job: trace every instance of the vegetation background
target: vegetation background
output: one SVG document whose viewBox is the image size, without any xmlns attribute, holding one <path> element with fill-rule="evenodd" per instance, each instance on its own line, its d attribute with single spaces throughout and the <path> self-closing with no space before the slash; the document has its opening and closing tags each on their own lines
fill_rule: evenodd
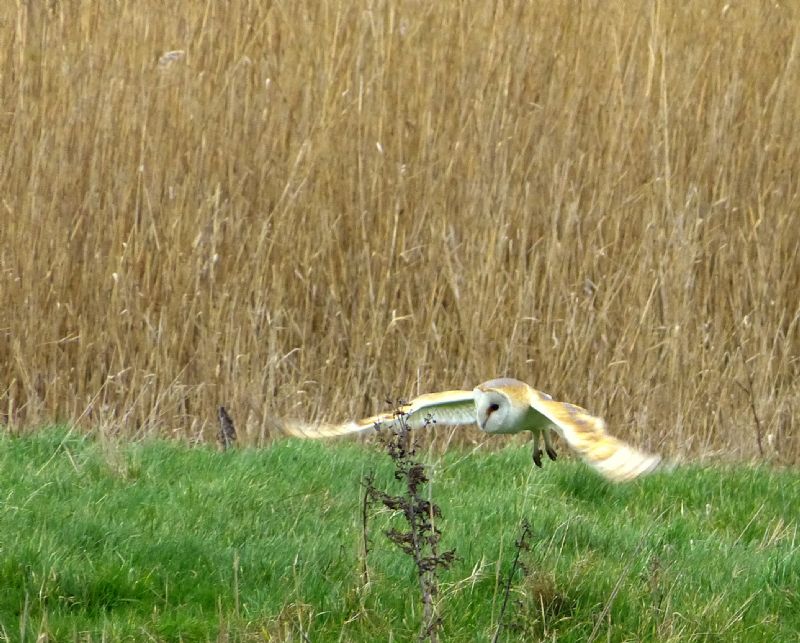
<svg viewBox="0 0 800 643">
<path fill-rule="evenodd" d="M 260 444 L 273 436 L 275 417 L 342 418 L 385 409 L 384 398 L 468 386 L 497 375 L 511 375 L 604 415 L 617 433 L 648 449 L 676 455 L 768 456 L 797 463 L 800 353 L 800 137 L 800 14 L 791 2 L 458 2 L 304 0 L 167 3 L 147 0 L 87 3 L 67 1 L 1 3 L 0 7 L 0 422 L 18 430 L 64 420 L 130 437 L 153 435 L 208 439 L 216 429 L 216 405 L 230 408 L 245 443 Z M 480 440 L 477 431 L 466 430 L 456 440 Z"/>
</svg>

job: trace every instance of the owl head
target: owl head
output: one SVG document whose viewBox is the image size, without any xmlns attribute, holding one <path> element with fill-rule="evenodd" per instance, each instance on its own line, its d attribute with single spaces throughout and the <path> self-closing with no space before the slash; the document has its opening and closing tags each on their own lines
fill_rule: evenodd
<svg viewBox="0 0 800 643">
<path fill-rule="evenodd" d="M 526 384 L 517 380 L 509 378 L 502 378 L 488 381 L 475 388 L 474 393 L 477 421 L 481 430 L 488 433 L 515 433 L 522 429 L 529 411 L 528 394 L 528 388 Z"/>
</svg>

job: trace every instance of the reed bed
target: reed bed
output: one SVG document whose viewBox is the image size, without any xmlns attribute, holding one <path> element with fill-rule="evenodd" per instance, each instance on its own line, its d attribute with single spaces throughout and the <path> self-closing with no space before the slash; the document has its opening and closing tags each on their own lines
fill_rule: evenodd
<svg viewBox="0 0 800 643">
<path fill-rule="evenodd" d="M 511 375 L 604 415 L 616 434 L 673 456 L 718 456 L 799 461 L 800 357 L 800 136 L 800 14 L 792 3 L 654 2 L 422 2 L 407 0 L 188 3 L 119 0 L 113 3 L 5 2 L 0 9 L 0 101 L 0 421 L 17 431 L 63 421 L 133 437 L 154 435 L 213 440 L 218 404 L 230 409 L 245 444 L 272 440 L 277 418 L 336 419 L 383 410 L 386 400 Z M 482 439 L 469 428 L 453 438 L 463 444 Z"/>
</svg>

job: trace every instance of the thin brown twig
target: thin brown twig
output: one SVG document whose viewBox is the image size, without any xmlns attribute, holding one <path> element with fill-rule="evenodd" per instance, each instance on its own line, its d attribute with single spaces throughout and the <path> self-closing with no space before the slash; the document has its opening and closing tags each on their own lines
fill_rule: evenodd
<svg viewBox="0 0 800 643">
<path fill-rule="evenodd" d="M 747 388 L 737 380 L 736 384 L 740 386 L 749 396 L 749 404 L 754 418 L 756 431 L 756 440 L 759 453 L 761 458 L 764 459 L 764 452 L 762 436 L 762 425 L 756 408 L 752 373 L 747 364 L 742 347 L 741 342 L 737 335 L 737 339 L 739 346 L 739 352 L 744 368 L 747 379 Z"/>
<path fill-rule="evenodd" d="M 516 550 L 515 555 L 506 583 L 503 601 L 500 612 L 498 622 L 498 626 L 492 639 L 492 643 L 496 643 L 502 630 L 504 616 L 510 594 L 511 583 L 519 565 L 519 560 L 521 551 L 528 548 L 526 540 L 531 534 L 532 530 L 528 521 L 524 520 L 522 524 L 522 532 L 519 539 L 515 543 Z"/>
<path fill-rule="evenodd" d="M 362 499 L 362 541 L 363 545 L 362 556 L 362 583 L 365 587 L 369 581 L 369 577 L 367 561 L 369 552 L 368 527 L 368 512 L 371 489 L 374 488 L 374 483 L 375 473 L 372 469 L 364 478 L 362 484 L 364 491 Z"/>
</svg>

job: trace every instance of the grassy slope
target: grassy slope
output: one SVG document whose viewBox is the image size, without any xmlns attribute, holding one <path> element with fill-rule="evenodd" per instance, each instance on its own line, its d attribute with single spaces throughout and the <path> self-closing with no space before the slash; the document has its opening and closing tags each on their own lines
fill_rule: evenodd
<svg viewBox="0 0 800 643">
<path fill-rule="evenodd" d="M 224 454 L 166 443 L 114 445 L 47 431 L 32 438 L 0 438 L 0 638 L 46 631 L 58 639 L 89 638 L 176 640 L 294 638 L 304 630 L 312 640 L 407 640 L 415 635 L 420 613 L 411 565 L 378 533 L 391 519 L 384 511 L 372 519 L 371 585 L 360 587 L 360 476 L 376 464 L 381 486 L 390 486 L 391 468 L 385 456 L 356 444 L 277 443 L 262 451 L 245 450 Z M 492 454 L 451 453 L 434 463 L 433 495 L 443 509 L 443 547 L 455 547 L 461 559 L 444 575 L 441 596 L 445 636 L 450 640 L 488 639 L 493 634 L 521 520 L 528 518 L 535 529 L 531 549 L 523 554 L 528 576 L 517 575 L 505 636 L 510 640 L 542 637 L 585 641 L 619 582 L 619 589 L 598 633 L 605 639 L 787 640 L 800 631 L 800 559 L 796 535 L 800 479 L 796 472 L 744 467 L 683 469 L 624 487 L 607 486 L 576 462 L 560 462 L 535 471 L 527 449 L 510 448 Z"/>
</svg>

